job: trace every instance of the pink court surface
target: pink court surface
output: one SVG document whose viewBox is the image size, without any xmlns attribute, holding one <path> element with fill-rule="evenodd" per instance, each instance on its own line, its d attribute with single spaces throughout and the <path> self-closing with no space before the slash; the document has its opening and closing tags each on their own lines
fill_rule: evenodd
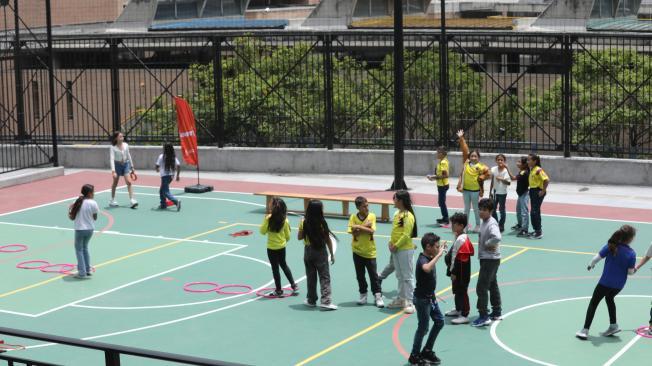
<svg viewBox="0 0 652 366">
<path fill-rule="evenodd" d="M 265 249 L 266 238 L 257 233 L 264 214 L 265 198 L 251 193 L 263 191 L 391 198 L 391 177 L 282 176 L 208 173 L 201 183 L 213 185 L 217 191 L 200 195 L 185 194 L 182 187 L 196 182 L 190 177 L 172 185 L 172 190 L 183 202 L 181 212 L 157 210 L 159 177 L 141 172 L 134 188 L 140 206 L 135 210 L 128 208 L 127 189 L 121 184 L 116 195 L 121 207 L 110 208 L 110 174 L 98 171 L 70 171 L 64 176 L 0 190 L 0 246 L 16 244 L 0 254 L 0 322 L 1 326 L 136 347 L 255 365 L 345 365 L 349 364 L 406 365 L 416 325 L 416 316 L 356 303 L 359 296 L 345 219 L 327 218 L 338 239 L 335 265 L 331 267 L 333 299 L 340 309 L 328 312 L 303 306 L 306 291 L 302 243 L 295 239 L 299 215 L 289 215 L 293 236 L 287 248 L 287 262 L 299 283 L 301 295 L 275 299 L 255 295 L 274 284 Z M 629 365 L 648 364 L 652 348 L 652 339 L 645 336 L 652 297 L 651 263 L 630 279 L 616 301 L 621 334 L 606 338 L 598 334 L 609 325 L 604 303 L 600 306 L 588 341 L 579 341 L 573 336 L 582 324 L 588 300 L 603 268 L 601 263 L 593 272 L 586 272 L 586 264 L 616 228 L 627 222 L 639 230 L 633 247 L 641 257 L 652 241 L 652 188 L 606 187 L 553 184 L 543 206 L 544 239 L 536 240 L 523 239 L 508 231 L 504 233 L 502 247 L 503 260 L 498 275 L 503 301 L 503 320 L 481 329 L 446 323 L 434 348 L 444 365 Z M 90 280 L 75 280 L 65 266 L 50 266 L 46 270 L 19 268 L 75 264 L 72 223 L 66 217 L 67 209 L 84 183 L 94 184 L 101 211 L 90 246 L 91 261 L 96 271 Z M 10 337 L 3 337 L 6 343 L 24 345 L 27 349 L 10 352 L 13 356 L 67 365 L 96 365 L 104 359 L 102 353 Z M 423 178 L 409 178 L 420 235 L 431 230 L 446 240 L 452 240 L 451 231 L 433 224 L 440 215 L 434 186 Z M 450 283 L 442 263 L 437 265 L 437 293 L 443 312 L 452 308 Z M 386 246 L 392 225 L 382 222 L 377 229 L 378 265 L 382 269 L 390 257 Z M 387 303 L 396 293 L 397 283 L 393 276 L 382 283 Z M 447 204 L 453 212 L 463 207 L 460 194 L 450 190 Z M 469 293 L 475 318 L 475 280 L 478 264 L 476 257 L 471 265 L 474 274 Z M 513 191 L 509 193 L 507 228 L 515 224 Z M 126 357 L 123 365 L 162 364 Z M 302 200 L 286 199 L 289 209 L 301 209 Z M 341 210 L 338 202 L 325 202 L 327 211 Z M 380 213 L 380 207 L 371 205 L 371 210 Z"/>
</svg>

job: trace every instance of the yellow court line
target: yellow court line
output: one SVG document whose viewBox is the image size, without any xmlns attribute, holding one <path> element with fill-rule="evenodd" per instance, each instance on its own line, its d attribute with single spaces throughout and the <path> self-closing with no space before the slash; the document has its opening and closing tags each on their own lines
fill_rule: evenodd
<svg viewBox="0 0 652 366">
<path fill-rule="evenodd" d="M 403 314 L 404 314 L 402 310 L 389 316 L 343 340 L 336 343 L 296 364 L 295 366 L 302 366 L 317 359 L 330 352 L 354 340 L 386 323 L 395 318 Z M 501 264 L 506 262 L 530 250 L 529 248 L 524 248 L 519 251 L 501 260 Z M 450 286 L 444 289 L 443 289 L 436 293 L 436 296 L 440 296 L 453 288 Z M 470 278 L 478 277 L 479 272 L 475 272 Z"/>
<path fill-rule="evenodd" d="M 237 223 L 230 224 L 213 229 L 178 240 L 176 240 L 153 247 L 136 252 L 101 263 L 94 266 L 96 268 L 102 267 L 120 261 L 157 250 L 181 243 L 187 240 L 191 240 L 196 238 L 202 236 L 226 229 L 238 225 Z M 68 275 L 61 275 L 21 288 L 1 294 L 0 293 L 0 298 L 8 297 L 8 296 L 38 287 L 39 287 L 58 280 L 67 276 Z"/>
</svg>

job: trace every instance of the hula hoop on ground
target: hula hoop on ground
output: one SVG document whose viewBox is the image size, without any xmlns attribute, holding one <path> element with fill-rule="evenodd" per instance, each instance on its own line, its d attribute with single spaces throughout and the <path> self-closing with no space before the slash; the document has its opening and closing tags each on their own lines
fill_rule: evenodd
<svg viewBox="0 0 652 366">
<path fill-rule="evenodd" d="M 76 265 L 70 264 L 51 264 L 40 268 L 41 272 L 46 273 L 53 273 L 68 274 L 68 272 L 76 268 Z M 59 268 L 55 270 L 49 268 Z"/>
<path fill-rule="evenodd" d="M 4 245 L 0 246 L 0 253 L 13 253 L 22 252 L 28 250 L 28 246 L 23 244 L 7 244 L 9 245 Z M 16 250 L 7 250 L 7 248 L 11 248 L 14 247 L 18 247 L 18 249 Z"/>
<path fill-rule="evenodd" d="M 50 266 L 50 262 L 43 260 L 31 260 L 29 261 L 25 261 L 17 264 L 15 268 L 24 269 L 29 269 L 27 270 L 37 269 L 39 270 L 45 267 Z M 27 265 L 32 263 L 41 263 L 41 265 L 39 266 L 29 266 Z"/>
<path fill-rule="evenodd" d="M 252 292 L 252 287 L 247 285 L 239 284 L 227 284 L 219 286 L 216 290 L 217 294 L 228 295 L 239 295 L 248 294 Z M 225 288 L 242 288 L 246 290 L 244 291 L 226 291 L 222 290 Z"/>
<path fill-rule="evenodd" d="M 24 350 L 25 348 L 25 346 L 21 345 L 17 345 L 2 343 L 0 343 L 0 351 L 9 351 Z"/>
<path fill-rule="evenodd" d="M 256 296 L 257 296 L 269 299 L 284 298 L 292 296 L 292 289 L 290 288 L 282 288 L 283 292 L 283 295 L 279 296 L 273 295 L 268 294 L 268 292 L 273 291 L 277 288 L 269 287 L 267 288 L 263 288 L 259 290 L 256 292 Z"/>
<path fill-rule="evenodd" d="M 652 327 L 645 326 L 641 326 L 643 327 L 640 327 L 635 331 L 639 336 L 652 339 L 652 335 L 649 335 L 647 331 Z"/>
<path fill-rule="evenodd" d="M 184 285 L 183 290 L 187 292 L 196 293 L 203 293 L 214 292 L 219 289 L 220 285 L 218 283 L 212 282 L 191 282 Z M 201 285 L 206 285 L 213 286 L 213 288 L 207 289 L 195 289 L 192 287 L 197 286 L 203 286 Z"/>
</svg>

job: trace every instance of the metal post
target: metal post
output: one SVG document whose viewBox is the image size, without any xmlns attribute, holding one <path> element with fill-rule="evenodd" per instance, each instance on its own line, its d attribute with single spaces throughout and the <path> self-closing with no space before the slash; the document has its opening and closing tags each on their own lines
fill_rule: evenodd
<svg viewBox="0 0 652 366">
<path fill-rule="evenodd" d="M 120 366 L 120 355 L 118 352 L 114 351 L 107 351 L 109 350 L 105 351 L 105 365 L 108 366 Z"/>
<path fill-rule="evenodd" d="M 446 27 L 445 0 L 440 0 L 441 5 L 440 10 L 441 34 L 439 42 L 440 74 L 440 134 L 441 144 L 449 148 L 451 144 L 450 137 L 449 108 L 449 92 L 450 94 L 448 75 L 448 45 L 446 31 Z"/>
<path fill-rule="evenodd" d="M 332 42 L 331 35 L 325 35 L 323 40 L 324 50 L 323 56 L 324 58 L 324 65 L 325 91 L 324 95 L 325 99 L 325 122 L 326 146 L 328 150 L 332 150 L 334 141 L 334 131 L 333 108 L 333 94 L 332 90 L 333 86 L 332 77 L 332 47 L 331 49 Z"/>
<path fill-rule="evenodd" d="M 51 0 L 46 0 L 46 12 L 47 34 L 48 64 L 49 93 L 50 105 L 50 119 L 51 125 L 52 147 L 52 162 L 56 168 L 59 166 L 58 157 L 58 153 L 57 130 L 55 90 L 54 86 L 55 82 L 54 71 L 54 54 L 52 44 L 52 30 L 51 7 Z"/>
<path fill-rule="evenodd" d="M 225 126 L 224 107 L 223 84 L 222 86 L 223 76 L 222 59 L 221 55 L 222 51 L 221 47 L 222 39 L 220 36 L 213 39 L 214 53 L 213 65 L 214 87 L 214 110 L 216 122 L 216 129 L 215 134 L 217 138 L 217 144 L 219 148 L 224 147 L 225 141 L 224 136 Z"/>
<path fill-rule="evenodd" d="M 15 80 L 16 106 L 17 134 L 16 140 L 24 140 L 28 138 L 25 126 L 25 121 L 23 85 L 21 51 L 22 46 L 20 39 L 20 18 L 19 13 L 18 0 L 14 0 L 14 20 L 15 24 L 14 47 L 14 62 Z"/>
<path fill-rule="evenodd" d="M 394 180 L 390 189 L 395 190 L 407 189 L 404 179 L 404 83 L 403 24 L 402 0 L 394 0 Z"/>
<path fill-rule="evenodd" d="M 564 64 L 563 83 L 562 102 L 563 106 L 562 139 L 564 157 L 571 157 L 571 123 L 572 118 L 571 113 L 572 91 L 571 77 L 572 65 L 572 59 L 571 38 L 567 35 L 563 35 L 563 47 L 564 53 L 563 60 Z"/>
<path fill-rule="evenodd" d="M 121 131 L 120 104 L 120 86 L 118 62 L 118 48 L 119 40 L 113 38 L 108 40 L 110 47 L 110 56 L 111 92 L 112 117 L 113 125 L 113 131 Z"/>
</svg>

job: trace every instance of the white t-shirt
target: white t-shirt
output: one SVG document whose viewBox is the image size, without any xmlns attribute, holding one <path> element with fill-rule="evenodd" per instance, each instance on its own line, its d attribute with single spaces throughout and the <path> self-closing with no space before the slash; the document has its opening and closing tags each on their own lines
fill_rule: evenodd
<svg viewBox="0 0 652 366">
<path fill-rule="evenodd" d="M 160 154 L 157 160 L 156 164 L 160 169 L 160 173 L 161 177 L 166 176 L 174 175 L 176 171 L 172 170 L 172 171 L 165 170 L 165 163 L 164 159 L 163 154 Z M 180 164 L 179 160 L 175 157 L 175 168 L 180 165 Z"/>
<path fill-rule="evenodd" d="M 98 205 L 95 200 L 91 199 L 85 199 L 82 204 L 79 211 L 76 216 L 74 222 L 74 226 L 75 230 L 94 230 L 95 227 L 93 215 L 98 214 L 99 210 Z"/>
<path fill-rule="evenodd" d="M 498 166 L 491 168 L 491 172 L 492 176 L 493 186 L 496 194 L 507 194 L 508 185 L 502 182 L 497 181 L 496 178 L 497 177 L 508 180 L 509 182 L 510 176 L 508 171 L 506 167 L 503 171 L 499 171 Z"/>
</svg>

